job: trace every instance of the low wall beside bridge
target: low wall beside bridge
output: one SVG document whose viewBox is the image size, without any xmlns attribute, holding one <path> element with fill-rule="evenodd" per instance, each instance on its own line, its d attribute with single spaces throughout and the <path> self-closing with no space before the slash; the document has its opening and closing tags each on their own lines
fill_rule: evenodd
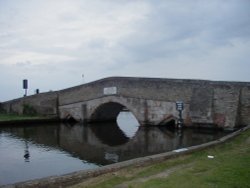
<svg viewBox="0 0 250 188">
<path fill-rule="evenodd" d="M 185 125 L 190 126 L 194 124 L 199 124 L 204 125 L 209 124 L 227 129 L 232 129 L 241 125 L 246 125 L 250 123 L 250 83 L 246 82 L 227 82 L 199 80 L 169 79 L 149 78 L 111 77 L 74 87 L 54 92 L 43 93 L 5 102 L 0 105 L 7 113 L 14 112 L 20 114 L 24 113 L 24 107 L 28 105 L 36 110 L 39 114 L 58 117 L 62 119 L 73 118 L 79 121 L 89 122 L 102 121 L 115 121 L 117 116 L 121 110 L 126 109 L 130 110 L 141 124 L 161 125 L 176 119 L 178 114 L 175 107 L 176 101 L 183 101 L 184 105 L 183 117 Z"/>
</svg>

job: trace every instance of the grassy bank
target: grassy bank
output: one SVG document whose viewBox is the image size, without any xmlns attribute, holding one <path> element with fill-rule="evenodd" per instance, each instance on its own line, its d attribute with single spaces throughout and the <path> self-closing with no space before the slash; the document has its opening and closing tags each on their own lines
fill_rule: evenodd
<svg viewBox="0 0 250 188">
<path fill-rule="evenodd" d="M 168 187 L 173 188 L 181 187 L 188 188 L 208 188 L 212 187 L 227 188 L 245 188 L 250 187 L 250 129 L 232 140 L 222 145 L 218 145 L 218 146 L 191 154 L 172 159 L 159 163 L 144 167 L 136 167 L 136 166 L 124 169 L 113 173 L 102 175 L 98 177 L 87 180 L 77 185 L 73 186 L 74 188 L 91 187 L 98 187 L 103 188 L 111 187 L 124 188 L 128 187 L 133 188 L 133 187 L 140 188 Z M 213 156 L 213 158 L 209 157 L 207 156 Z"/>
<path fill-rule="evenodd" d="M 22 115 L 10 114 L 6 114 L 2 113 L 2 115 L 0 112 L 0 122 L 12 121 L 27 120 L 38 119 L 42 119 L 45 117 L 38 116 Z"/>
</svg>

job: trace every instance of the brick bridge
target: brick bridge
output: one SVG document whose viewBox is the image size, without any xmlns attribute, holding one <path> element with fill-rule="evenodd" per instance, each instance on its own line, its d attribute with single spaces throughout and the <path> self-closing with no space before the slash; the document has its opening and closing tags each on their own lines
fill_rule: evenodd
<svg viewBox="0 0 250 188">
<path fill-rule="evenodd" d="M 60 117 L 60 119 L 64 119 L 73 118 L 79 121 L 87 122 L 106 121 L 115 121 L 120 111 L 126 109 L 132 112 L 141 125 L 160 125 L 176 119 L 178 113 L 175 107 L 176 101 L 183 101 L 185 107 L 183 113 L 184 122 L 186 126 L 191 126 L 197 124 L 201 126 L 209 126 L 221 127 L 227 129 L 232 129 L 240 125 L 250 124 L 250 83 L 244 82 L 227 82 L 199 80 L 166 79 L 154 78 L 141 78 L 119 77 L 110 77 L 64 90 L 39 94 L 1 103 L 1 108 L 8 112 L 15 112 L 20 114 L 24 112 L 24 105 L 34 108 L 40 114 Z"/>
</svg>

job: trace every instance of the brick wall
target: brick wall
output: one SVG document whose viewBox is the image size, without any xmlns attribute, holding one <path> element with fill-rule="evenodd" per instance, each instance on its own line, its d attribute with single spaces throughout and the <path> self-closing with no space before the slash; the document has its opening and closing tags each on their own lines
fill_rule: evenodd
<svg viewBox="0 0 250 188">
<path fill-rule="evenodd" d="M 57 116 L 58 112 L 57 111 L 58 101 L 57 96 L 57 92 L 50 92 L 46 93 L 43 93 L 25 97 L 9 101 L 2 103 L 2 108 L 8 113 L 10 113 L 23 114 L 23 113 L 25 106 L 25 105 L 33 109 L 39 114 L 41 114 L 47 116 Z"/>
</svg>

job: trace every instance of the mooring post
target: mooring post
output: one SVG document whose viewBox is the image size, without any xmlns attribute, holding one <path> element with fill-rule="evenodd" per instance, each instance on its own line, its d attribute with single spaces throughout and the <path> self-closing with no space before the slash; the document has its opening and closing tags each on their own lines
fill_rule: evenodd
<svg viewBox="0 0 250 188">
<path fill-rule="evenodd" d="M 177 101 L 176 104 L 176 110 L 178 110 L 179 114 L 179 116 L 177 122 L 177 126 L 180 130 L 181 129 L 183 125 L 182 112 L 183 108 L 184 110 L 184 103 L 181 101 Z"/>
</svg>

